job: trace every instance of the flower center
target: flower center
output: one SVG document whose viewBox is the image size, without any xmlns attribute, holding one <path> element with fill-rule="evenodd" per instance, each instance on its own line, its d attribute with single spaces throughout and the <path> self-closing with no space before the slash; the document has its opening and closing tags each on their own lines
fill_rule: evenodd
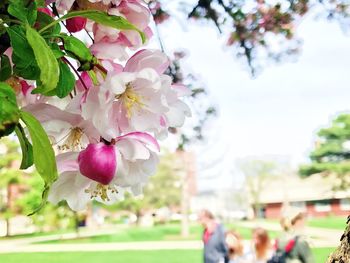
<svg viewBox="0 0 350 263">
<path fill-rule="evenodd" d="M 85 192 L 90 194 L 90 198 L 92 199 L 98 197 L 99 197 L 103 200 L 101 201 L 110 201 L 109 195 L 108 194 L 111 194 L 118 193 L 117 189 L 113 186 L 107 185 L 97 184 L 95 189 L 86 189 Z M 110 190 L 110 193 L 109 192 Z"/>
<path fill-rule="evenodd" d="M 79 149 L 81 145 L 81 141 L 83 133 L 83 131 L 82 129 L 78 127 L 73 127 L 75 128 L 71 128 L 70 131 L 67 136 L 62 145 L 58 146 L 58 149 L 61 150 L 79 150 Z"/>
<path fill-rule="evenodd" d="M 130 118 L 132 116 L 134 108 L 135 109 L 139 110 L 145 105 L 142 101 L 142 96 L 138 95 L 134 90 L 132 85 L 130 82 L 126 84 L 126 88 L 124 93 L 116 96 L 116 99 L 120 99 L 122 102 L 125 108 L 127 113 L 127 117 Z"/>
</svg>

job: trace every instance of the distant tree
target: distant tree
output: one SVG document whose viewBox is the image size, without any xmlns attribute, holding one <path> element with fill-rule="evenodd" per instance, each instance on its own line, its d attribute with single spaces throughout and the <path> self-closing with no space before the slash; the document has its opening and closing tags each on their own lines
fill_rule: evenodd
<svg viewBox="0 0 350 263">
<path fill-rule="evenodd" d="M 250 159 L 245 159 L 238 162 L 238 166 L 239 168 L 245 176 L 246 188 L 250 199 L 252 203 L 252 207 L 255 216 L 259 216 L 261 209 L 261 196 L 260 194 L 265 186 L 270 177 L 275 173 L 276 167 L 275 163 L 269 161 Z"/>
<path fill-rule="evenodd" d="M 42 209 L 30 217 L 34 224 L 41 232 L 57 230 L 64 229 L 73 229 L 78 230 L 78 225 L 77 214 L 73 211 L 68 208 L 64 200 L 57 205 L 53 205 L 49 203 Z M 30 214 L 37 209 L 40 205 L 42 192 L 44 188 L 44 184 L 38 175 L 35 174 L 35 170 L 30 176 L 27 176 L 26 180 L 22 182 L 22 186 L 27 189 L 16 201 L 17 206 L 22 209 L 22 214 Z"/>
<path fill-rule="evenodd" d="M 181 195 L 180 182 L 180 178 L 178 172 L 174 168 L 174 164 L 177 160 L 176 154 L 171 154 L 169 153 L 161 157 L 160 166 L 159 164 L 157 172 L 154 176 L 150 177 L 150 181 L 144 190 L 144 202 L 155 208 L 168 207 L 178 207 L 180 204 Z"/>
<path fill-rule="evenodd" d="M 174 163 L 177 158 L 175 154 L 167 153 L 161 157 L 159 166 L 156 174 L 150 177 L 148 183 L 144 189 L 144 195 L 140 198 L 134 198 L 130 195 L 126 194 L 125 200 L 109 206 L 101 205 L 109 210 L 126 210 L 134 213 L 137 217 L 139 219 L 143 212 L 148 210 L 161 208 L 162 207 L 179 207 L 181 196 L 180 179 L 177 173 L 174 169 Z"/>
<path fill-rule="evenodd" d="M 1 153 L 0 164 L 0 189 L 1 193 L 0 198 L 0 215 L 6 222 L 6 236 L 9 236 L 11 233 L 10 219 L 20 208 L 16 206 L 15 201 L 15 196 L 13 196 L 13 186 L 18 185 L 20 181 L 23 177 L 23 172 L 19 170 L 16 164 L 21 157 L 17 147 L 19 147 L 17 143 L 7 138 L 3 138 L 0 142 L 0 149 Z"/>
<path fill-rule="evenodd" d="M 11 228 L 10 219 L 18 214 L 25 215 L 31 214 L 34 211 L 40 206 L 42 193 L 44 188 L 44 183 L 36 173 L 36 171 L 26 173 L 18 169 L 20 163 L 21 157 L 19 150 L 19 146 L 17 142 L 8 138 L 2 138 L 0 141 L 0 152 L 1 156 L 0 161 L 0 215 L 6 222 L 6 234 L 7 236 L 11 235 Z M 35 226 L 39 227 L 40 231 L 61 229 L 63 227 L 73 227 L 73 212 L 67 208 L 63 202 L 60 206 L 48 205 L 37 213 L 31 217 Z"/>
<path fill-rule="evenodd" d="M 337 176 L 339 180 L 335 182 L 334 187 L 344 189 L 350 186 L 350 178 L 348 178 L 350 173 L 350 114 L 341 114 L 333 120 L 331 125 L 329 127 L 321 129 L 317 134 L 315 149 L 310 154 L 311 163 L 300 166 L 300 175 L 307 176 L 317 173 L 322 173 L 326 175 L 333 174 Z"/>
</svg>

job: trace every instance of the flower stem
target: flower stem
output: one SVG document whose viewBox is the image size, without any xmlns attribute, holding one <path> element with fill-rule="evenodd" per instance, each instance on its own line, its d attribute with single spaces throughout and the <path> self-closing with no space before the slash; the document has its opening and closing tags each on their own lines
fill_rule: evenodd
<svg viewBox="0 0 350 263">
<path fill-rule="evenodd" d="M 88 88 L 85 82 L 82 78 L 79 73 L 72 64 L 67 58 L 64 57 L 62 58 L 64 62 L 68 64 L 75 73 L 79 79 L 83 86 L 85 90 L 88 90 Z"/>
</svg>

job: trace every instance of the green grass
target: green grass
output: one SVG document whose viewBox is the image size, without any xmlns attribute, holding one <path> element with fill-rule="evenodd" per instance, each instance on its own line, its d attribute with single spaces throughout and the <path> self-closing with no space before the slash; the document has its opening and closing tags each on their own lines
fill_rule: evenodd
<svg viewBox="0 0 350 263">
<path fill-rule="evenodd" d="M 230 229 L 237 231 L 241 235 L 243 239 L 250 239 L 252 238 L 252 234 L 253 228 L 249 228 L 240 226 L 239 221 L 238 223 L 234 224 L 236 223 L 227 224 L 226 226 L 226 230 L 232 230 Z M 268 231 L 270 238 L 274 238 L 278 237 L 281 233 L 282 232 L 276 231 Z"/>
<path fill-rule="evenodd" d="M 73 263 L 77 262 L 92 263 L 100 262 L 107 263 L 186 263 L 188 262 L 195 263 L 202 263 L 202 250 L 154 250 L 152 251 L 124 251 L 102 252 L 91 252 L 51 253 L 27 253 L 5 254 L 0 254 L 0 262 L 13 263 L 48 263 L 46 262 L 55 263 Z M 315 257 L 317 263 L 324 263 L 328 256 L 333 250 L 333 248 L 318 248 L 313 250 Z"/>
<path fill-rule="evenodd" d="M 160 225 L 152 227 L 139 227 L 121 228 L 114 233 L 110 234 L 98 235 L 89 237 L 72 239 L 60 240 L 56 240 L 41 242 L 37 242 L 43 244 L 54 244 L 61 243 L 59 244 L 80 243 L 90 243 L 113 242 L 126 242 L 149 241 L 154 241 L 177 240 L 197 240 L 201 239 L 202 230 L 200 226 L 196 225 L 191 226 L 190 231 L 190 236 L 187 238 L 182 238 L 180 234 L 180 225 L 174 224 L 169 224 L 165 225 Z"/>
<path fill-rule="evenodd" d="M 190 236 L 187 238 L 182 238 L 180 234 L 181 230 L 181 226 L 177 224 L 168 224 L 164 225 L 160 225 L 152 227 L 140 227 L 120 228 L 119 230 L 117 225 L 115 233 L 111 234 L 98 235 L 89 237 L 71 239 L 57 240 L 37 242 L 43 244 L 54 244 L 61 243 L 59 244 L 82 243 L 91 243 L 114 242 L 126 242 L 149 241 L 183 240 L 200 240 L 203 231 L 201 226 L 196 224 L 190 227 Z M 252 231 L 250 228 L 237 227 L 231 224 L 226 226 L 226 229 L 234 229 L 238 231 L 244 239 L 250 239 Z M 269 233 L 272 239 L 278 235 L 278 232 L 270 231 Z"/>
<path fill-rule="evenodd" d="M 13 263 L 48 263 L 46 262 L 55 263 L 77 263 L 75 262 L 94 263 L 100 262 L 107 263 L 165 263 L 163 262 L 172 263 L 181 263 L 190 262 L 194 263 L 196 262 L 201 263 L 201 251 L 197 250 L 161 250 L 159 251 L 155 250 L 153 251 L 140 251 L 96 252 L 83 252 L 61 253 L 34 253 L 0 254 L 0 262 Z"/>
<path fill-rule="evenodd" d="M 334 248 L 315 248 L 313 249 L 312 250 L 315 258 L 315 262 L 318 263 L 323 263 L 327 261 L 325 260 L 329 257 L 330 253 L 334 251 L 336 249 Z"/>
<path fill-rule="evenodd" d="M 330 217 L 321 218 L 309 219 L 307 223 L 308 226 L 323 228 L 336 229 L 344 230 L 346 226 L 346 216 L 342 217 L 328 216 Z"/>
</svg>

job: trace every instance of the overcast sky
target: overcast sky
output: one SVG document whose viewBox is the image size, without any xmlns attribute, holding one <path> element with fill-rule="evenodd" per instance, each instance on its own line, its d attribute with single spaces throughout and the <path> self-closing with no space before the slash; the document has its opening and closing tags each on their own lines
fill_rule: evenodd
<svg viewBox="0 0 350 263">
<path fill-rule="evenodd" d="M 173 21 L 168 22 L 161 27 L 161 35 L 168 51 L 181 47 L 186 49 L 189 54 L 185 64 L 200 76 L 207 85 L 213 99 L 219 107 L 220 115 L 218 119 L 211 128 L 208 145 L 198 154 L 199 166 L 204 168 L 200 171 L 201 178 L 212 177 L 219 174 L 226 178 L 218 180 L 223 184 L 227 183 L 227 178 L 232 172 L 232 163 L 234 159 L 249 156 L 277 155 L 289 158 L 294 166 L 307 161 L 308 152 L 312 149 L 315 138 L 315 133 L 319 128 L 327 126 L 332 118 L 338 113 L 350 110 L 350 37 L 345 35 L 341 30 L 338 24 L 321 21 L 315 21 L 314 16 L 309 16 L 299 25 L 298 36 L 303 40 L 302 51 L 296 62 L 267 67 L 260 73 L 256 79 L 251 78 L 241 60 L 237 59 L 232 52 L 224 46 L 225 39 L 219 35 L 215 27 L 197 23 L 189 23 L 183 26 Z M 208 168 L 210 162 L 218 164 L 212 169 Z"/>
</svg>

